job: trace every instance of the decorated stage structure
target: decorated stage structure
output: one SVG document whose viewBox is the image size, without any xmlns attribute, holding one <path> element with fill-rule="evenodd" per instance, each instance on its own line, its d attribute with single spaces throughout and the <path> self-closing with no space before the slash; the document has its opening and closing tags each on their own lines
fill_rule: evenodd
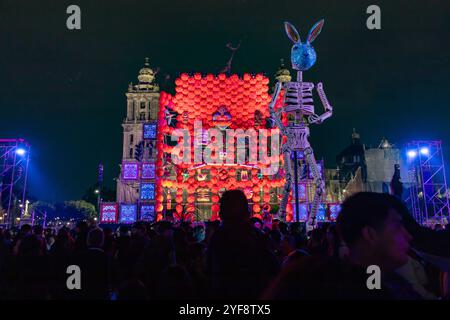
<svg viewBox="0 0 450 320">
<path fill-rule="evenodd" d="M 220 195 L 227 189 L 241 189 L 247 195 L 253 214 L 261 218 L 269 214 L 276 216 L 282 195 L 286 175 L 283 166 L 284 161 L 280 146 L 286 142 L 270 116 L 269 105 L 272 97 L 269 91 L 269 78 L 262 74 L 229 75 L 225 74 L 181 74 L 175 81 L 175 95 L 159 91 L 159 87 L 153 82 L 154 76 L 147 60 L 139 75 L 138 85 L 130 84 L 127 94 L 127 116 L 124 121 L 123 157 L 120 176 L 117 185 L 117 203 L 101 203 L 100 222 L 105 223 L 132 223 L 138 220 L 155 221 L 172 215 L 174 219 L 197 221 L 218 219 Z M 306 221 L 315 193 L 314 176 L 308 165 L 303 162 L 303 178 L 299 184 L 299 220 Z M 335 220 L 339 203 L 321 203 L 317 216 L 317 221 Z M 287 204 L 285 220 L 292 221 L 296 219 L 294 200 L 291 193 Z M 275 110 L 281 109 L 283 95 L 282 91 L 274 106 Z M 322 180 L 324 173 L 323 161 L 317 161 Z M 288 125 L 288 119 L 283 114 L 282 121 Z"/>
<path fill-rule="evenodd" d="M 303 73 L 316 63 L 316 52 L 311 44 L 320 33 L 324 23 L 323 19 L 314 24 L 303 43 L 296 28 L 291 23 L 285 22 L 285 33 L 293 43 L 291 51 L 292 69 L 297 71 L 297 81 L 292 81 L 287 69 L 279 73 L 272 97 L 269 92 L 269 79 L 262 74 L 251 75 L 221 74 L 181 74 L 175 81 L 175 94 L 160 92 L 154 81 L 155 75 L 147 60 L 139 73 L 137 86 L 130 83 L 127 94 L 127 116 L 122 125 L 124 129 L 121 174 L 117 182 L 117 203 L 101 203 L 99 220 L 103 223 L 132 223 L 138 220 L 154 221 L 169 217 L 179 220 L 219 220 L 219 202 L 222 192 L 231 189 L 241 189 L 247 197 L 253 215 L 263 218 L 274 215 L 285 221 L 305 221 L 307 229 L 313 229 L 318 222 L 335 220 L 340 209 L 339 202 L 328 201 L 323 161 L 317 162 L 309 140 L 309 125 L 321 123 L 332 116 L 333 108 L 326 97 L 322 83 L 314 84 L 303 80 Z M 426 158 L 410 170 L 414 175 L 418 166 L 422 169 L 420 177 L 412 180 L 430 190 L 427 199 L 420 205 L 420 194 L 413 190 L 413 212 L 418 221 L 424 209 L 428 220 L 428 207 L 438 204 L 439 210 L 431 213 L 442 221 L 450 209 L 443 165 L 432 169 L 431 161 Z M 317 114 L 313 103 L 312 92 L 315 87 L 324 109 L 323 113 Z M 356 176 L 347 182 L 346 188 L 359 185 L 361 189 L 368 181 L 357 183 Z M 326 175 L 339 177 L 330 189 L 340 188 L 340 172 Z M 367 165 L 362 161 L 356 172 L 362 172 Z M 416 150 L 429 150 L 424 156 L 431 158 L 429 148 L 420 147 Z M 438 181 L 431 179 L 439 173 L 445 178 Z M 351 193 L 343 189 L 341 193 L 348 197 Z M 429 177 L 423 173 L 436 172 Z M 394 170 L 400 172 L 396 162 Z M 401 196 L 403 192 L 393 192 Z"/>
</svg>

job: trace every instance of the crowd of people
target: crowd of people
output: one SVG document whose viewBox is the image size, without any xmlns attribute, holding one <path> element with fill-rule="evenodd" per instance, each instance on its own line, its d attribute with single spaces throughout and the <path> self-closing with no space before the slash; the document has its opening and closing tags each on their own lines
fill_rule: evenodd
<svg viewBox="0 0 450 320">
<path fill-rule="evenodd" d="M 240 190 L 232 190 L 224 193 L 220 201 L 220 220 L 200 223 L 160 221 L 155 223 L 137 222 L 130 226 L 120 226 L 116 231 L 107 226 L 99 227 L 95 223 L 79 222 L 74 229 L 63 227 L 58 230 L 37 226 L 23 225 L 16 231 L 0 228 L 0 299 L 81 299 L 116 300 L 143 299 L 391 299 L 446 299 L 448 288 L 447 272 L 450 253 L 450 234 L 448 230 L 431 230 L 417 224 L 399 199 L 388 194 L 360 193 L 345 200 L 336 223 L 325 223 L 307 233 L 303 224 L 295 222 L 289 224 L 275 219 L 270 224 L 250 216 L 247 199 Z M 81 273 L 81 288 L 70 289 L 67 283 L 70 274 L 67 270 L 70 265 L 78 266 Z M 377 266 L 380 272 L 380 279 L 368 280 L 371 274 L 366 271 L 368 266 Z M 376 288 L 367 284 L 373 280 Z"/>
</svg>

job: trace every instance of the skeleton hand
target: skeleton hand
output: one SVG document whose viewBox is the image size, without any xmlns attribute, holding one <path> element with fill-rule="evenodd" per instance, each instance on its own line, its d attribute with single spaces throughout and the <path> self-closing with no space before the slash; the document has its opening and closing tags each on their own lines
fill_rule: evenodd
<svg viewBox="0 0 450 320">
<path fill-rule="evenodd" d="M 320 124 L 322 121 L 321 117 L 320 116 L 316 114 L 313 114 L 308 117 L 309 124 L 310 123 L 316 123 Z"/>
</svg>

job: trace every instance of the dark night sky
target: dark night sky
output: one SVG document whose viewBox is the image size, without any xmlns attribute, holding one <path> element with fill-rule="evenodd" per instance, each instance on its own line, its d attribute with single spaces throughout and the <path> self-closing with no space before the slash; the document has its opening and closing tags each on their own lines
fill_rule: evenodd
<svg viewBox="0 0 450 320">
<path fill-rule="evenodd" d="M 324 29 L 314 43 L 318 56 L 317 64 L 303 76 L 308 81 L 323 81 L 328 97 L 335 109 L 335 115 L 323 125 L 313 127 L 311 139 L 318 158 L 325 158 L 328 167 L 334 166 L 335 155 L 348 143 L 352 128 L 356 127 L 366 144 L 377 146 L 383 135 L 398 145 L 413 139 L 443 139 L 448 162 L 450 158 L 450 134 L 448 130 L 450 94 L 450 4 L 448 0 L 408 1 L 399 0 L 379 1 L 282 1 L 229 0 L 225 1 L 132 1 L 46 1 L 0 0 L 0 137 L 23 137 L 31 142 L 30 191 L 33 196 L 46 200 L 64 200 L 80 198 L 87 187 L 95 182 L 98 162 L 105 162 L 105 183 L 112 185 L 118 173 L 122 147 L 121 122 L 125 115 L 125 92 L 130 81 L 136 82 L 136 77 L 145 56 L 149 56 L 152 66 L 160 66 L 159 83 L 165 73 L 172 77 L 164 89 L 173 92 L 172 82 L 179 73 L 195 71 L 216 73 L 223 68 L 230 54 L 225 43 L 243 41 L 233 63 L 233 72 L 264 73 L 271 77 L 278 67 L 280 57 L 288 60 L 291 45 L 284 33 L 283 21 L 288 20 L 296 26 L 304 40 L 311 26 L 321 18 L 325 18 Z M 66 7 L 71 4 L 80 5 L 82 12 L 82 31 L 66 30 Z M 382 11 L 382 30 L 371 31 L 366 28 L 366 7 L 371 4 L 379 4 Z"/>
</svg>

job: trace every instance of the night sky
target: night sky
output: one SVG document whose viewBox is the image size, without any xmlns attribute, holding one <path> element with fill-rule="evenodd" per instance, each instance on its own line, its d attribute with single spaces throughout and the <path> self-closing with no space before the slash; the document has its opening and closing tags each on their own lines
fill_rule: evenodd
<svg viewBox="0 0 450 320">
<path fill-rule="evenodd" d="M 231 52 L 224 46 L 229 42 L 242 44 L 235 56 L 232 71 L 239 74 L 263 72 L 271 78 L 279 66 L 279 58 L 289 61 L 291 44 L 284 32 L 283 23 L 286 19 L 296 26 L 304 41 L 311 26 L 321 18 L 325 18 L 324 28 L 314 44 L 318 57 L 316 65 L 304 74 L 305 81 L 322 82 L 335 113 L 325 124 L 311 128 L 311 142 L 319 159 L 324 157 L 327 167 L 334 167 L 335 155 L 349 143 L 351 131 L 355 127 L 367 145 L 377 146 L 383 136 L 399 145 L 412 139 L 443 139 L 447 162 L 450 158 L 450 134 L 448 128 L 450 112 L 450 4 L 448 0 L 406 1 L 321 1 L 264 1 L 260 0 L 220 1 L 132 1 L 46 1 L 0 0 L 0 138 L 24 137 L 33 145 L 29 176 L 30 194 L 42 200 L 59 201 L 80 198 L 86 189 L 95 182 L 98 162 L 105 164 L 105 183 L 112 186 L 118 174 L 122 151 L 122 121 L 126 113 L 126 90 L 130 81 L 137 82 L 137 75 L 147 55 L 152 66 L 160 68 L 157 79 L 163 90 L 173 93 L 173 81 L 182 72 L 218 73 L 225 65 Z M 71 4 L 80 5 L 82 13 L 82 30 L 72 32 L 66 28 L 66 8 Z M 366 28 L 366 7 L 377 3 L 381 8 L 382 29 L 371 31 Z M 322 112 L 319 97 L 315 96 L 317 111 Z M 171 79 L 164 84 L 165 75 L 170 75 Z"/>
</svg>

